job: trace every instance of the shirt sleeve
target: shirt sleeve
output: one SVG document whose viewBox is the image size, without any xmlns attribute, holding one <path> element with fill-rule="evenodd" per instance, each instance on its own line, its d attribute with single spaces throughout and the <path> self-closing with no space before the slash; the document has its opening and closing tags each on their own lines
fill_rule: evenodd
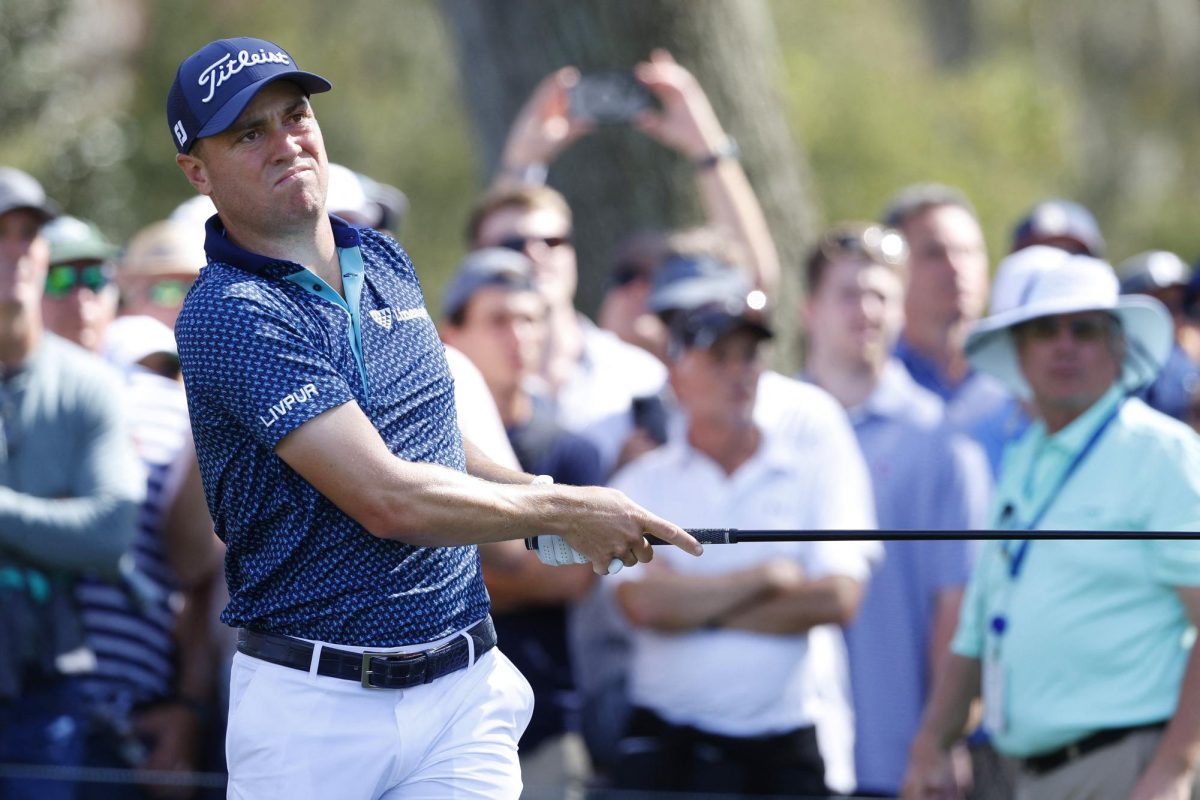
<svg viewBox="0 0 1200 800">
<path fill-rule="evenodd" d="M 814 543 L 805 560 L 805 569 L 811 578 L 818 578 L 836 575 L 847 577 L 863 583 L 869 578 L 872 571 L 882 562 L 884 555 L 881 543 L 877 541 L 824 541 Z"/>
<path fill-rule="evenodd" d="M 132 541 L 136 528 L 138 508 L 145 494 L 145 474 L 124 421 L 121 406 L 121 390 L 116 381 L 96 376 L 94 380 L 85 380 L 76 399 L 75 411 L 82 421 L 77 451 L 53 455 L 71 460 L 76 466 L 71 496 L 62 498 L 37 497 L 0 486 L 0 546 L 44 568 L 116 576 L 118 560 Z"/>
<path fill-rule="evenodd" d="M 814 452 L 821 453 L 821 467 L 813 471 L 818 485 L 810 496 L 823 499 L 815 511 L 816 518 L 814 527 L 821 529 L 872 529 L 876 527 L 874 499 L 870 477 L 862 452 L 845 412 L 831 397 L 821 395 L 822 405 L 818 405 L 817 397 L 813 397 L 812 412 L 820 414 L 820 441 L 813 444 Z"/>
<path fill-rule="evenodd" d="M 269 287 L 253 280 L 222 287 L 218 283 L 188 304 L 175 329 L 193 416 L 208 424 L 228 424 L 230 419 L 264 446 L 272 449 L 284 436 L 323 412 L 357 398 L 348 379 L 337 367 L 337 360 L 353 362 L 353 358 L 335 359 L 351 345 L 321 319 L 315 309 L 306 308 L 288 297 L 288 287 Z"/>
</svg>

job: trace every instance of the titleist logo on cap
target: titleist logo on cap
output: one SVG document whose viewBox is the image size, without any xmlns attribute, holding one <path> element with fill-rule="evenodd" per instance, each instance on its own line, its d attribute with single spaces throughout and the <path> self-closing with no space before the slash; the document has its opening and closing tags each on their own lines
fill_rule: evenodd
<svg viewBox="0 0 1200 800">
<path fill-rule="evenodd" d="M 199 75 L 198 82 L 200 86 L 208 85 L 208 95 L 202 99 L 203 104 L 210 101 L 218 87 L 245 67 L 268 63 L 291 65 L 291 61 L 287 54 L 281 51 L 269 52 L 261 48 L 256 52 L 241 50 L 236 55 L 226 54 L 205 68 Z"/>
</svg>

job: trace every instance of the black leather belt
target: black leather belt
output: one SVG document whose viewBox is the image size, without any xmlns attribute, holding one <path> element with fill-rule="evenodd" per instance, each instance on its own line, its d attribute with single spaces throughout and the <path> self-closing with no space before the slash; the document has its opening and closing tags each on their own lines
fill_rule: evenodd
<svg viewBox="0 0 1200 800">
<path fill-rule="evenodd" d="M 1023 759 L 1021 763 L 1026 770 L 1039 775 L 1055 770 L 1101 748 L 1117 743 L 1133 733 L 1149 730 L 1160 730 L 1166 727 L 1166 721 L 1161 722 L 1101 730 L 1071 744 L 1055 750 Z"/>
<path fill-rule="evenodd" d="M 472 649 L 465 636 L 472 638 L 474 660 L 495 646 L 497 640 L 494 626 L 489 616 L 443 645 L 424 651 L 409 653 L 356 652 L 323 645 L 320 653 L 317 674 L 359 682 L 366 689 L 403 689 L 425 684 L 447 674 L 468 667 L 472 662 Z M 237 649 L 240 653 L 275 664 L 308 672 L 311 666 L 314 645 L 306 641 L 282 635 L 239 629 Z"/>
</svg>

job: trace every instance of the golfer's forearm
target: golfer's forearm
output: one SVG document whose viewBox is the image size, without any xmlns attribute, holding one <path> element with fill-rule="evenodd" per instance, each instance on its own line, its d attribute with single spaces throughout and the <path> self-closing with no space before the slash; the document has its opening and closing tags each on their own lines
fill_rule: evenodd
<svg viewBox="0 0 1200 800">
<path fill-rule="evenodd" d="M 505 541 L 552 531 L 549 521 L 567 515 L 559 487 L 501 484 L 483 480 L 451 469 L 429 464 L 402 463 L 376 493 L 373 504 L 350 514 L 374 535 L 423 547 L 454 546 Z"/>
</svg>

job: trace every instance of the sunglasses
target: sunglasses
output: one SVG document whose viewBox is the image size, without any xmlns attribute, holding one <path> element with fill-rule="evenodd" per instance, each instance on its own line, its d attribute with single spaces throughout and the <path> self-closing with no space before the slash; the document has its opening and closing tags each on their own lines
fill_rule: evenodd
<svg viewBox="0 0 1200 800">
<path fill-rule="evenodd" d="M 571 243 L 570 236 L 555 236 L 547 237 L 533 236 L 529 237 L 513 236 L 499 241 L 498 246 L 518 252 L 524 253 L 530 243 L 540 243 L 549 248 L 553 249 Z"/>
<path fill-rule="evenodd" d="M 1050 341 L 1058 338 L 1064 326 L 1074 341 L 1081 343 L 1095 343 L 1104 339 L 1115 329 L 1119 328 L 1119 322 L 1113 317 L 1107 315 L 1103 317 L 1081 317 L 1067 320 L 1057 316 L 1040 317 L 1017 326 L 1018 335 L 1037 341 Z"/>
<path fill-rule="evenodd" d="M 176 308 L 180 307 L 193 282 L 188 280 L 172 279 L 162 279 L 150 285 L 147 295 L 151 302 L 163 308 Z"/>
<path fill-rule="evenodd" d="M 45 289 L 45 296 L 55 299 L 65 298 L 77 287 L 87 288 L 94 293 L 100 293 L 111 281 L 109 272 L 105 264 L 91 264 L 83 266 L 72 264 L 58 264 L 50 267 L 47 273 Z"/>
<path fill-rule="evenodd" d="M 823 235 L 819 244 L 820 249 L 827 259 L 831 261 L 847 256 L 863 257 L 875 263 L 891 266 L 901 266 L 907 261 L 908 247 L 901 233 L 893 229 L 878 225 L 867 226 L 843 226 L 834 228 Z"/>
</svg>

